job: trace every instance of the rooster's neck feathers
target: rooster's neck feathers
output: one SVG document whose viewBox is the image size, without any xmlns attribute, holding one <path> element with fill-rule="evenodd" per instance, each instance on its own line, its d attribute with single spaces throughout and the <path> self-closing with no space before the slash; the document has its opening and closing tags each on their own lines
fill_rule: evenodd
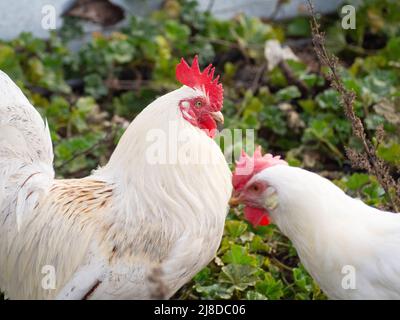
<svg viewBox="0 0 400 320">
<path fill-rule="evenodd" d="M 213 223 L 217 221 L 222 224 L 225 216 L 215 214 L 218 210 L 212 209 L 212 205 L 220 208 L 222 199 L 229 198 L 231 191 L 231 175 L 225 159 L 217 144 L 201 130 L 193 126 L 183 118 L 178 106 L 179 101 L 197 94 L 193 89 L 185 86 L 157 99 L 138 115 L 123 135 L 108 164 L 94 173 L 96 178 L 112 182 L 120 193 L 125 195 L 126 200 L 131 203 L 125 211 L 128 215 L 133 212 L 161 222 L 174 221 L 178 226 L 184 223 Z M 184 150 L 200 159 L 206 159 L 205 163 L 181 163 L 176 156 Z M 163 163 L 154 163 L 152 157 L 156 154 Z M 184 136 L 180 136 L 180 132 L 185 132 Z M 222 203 L 226 207 L 227 200 Z M 199 215 L 206 218 L 202 219 Z"/>
</svg>

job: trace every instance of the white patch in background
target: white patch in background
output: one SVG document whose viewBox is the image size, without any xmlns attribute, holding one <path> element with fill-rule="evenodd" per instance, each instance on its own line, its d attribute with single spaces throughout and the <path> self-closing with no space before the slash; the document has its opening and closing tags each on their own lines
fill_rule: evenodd
<svg viewBox="0 0 400 320">
<path fill-rule="evenodd" d="M 42 14 L 41 25 L 44 30 L 55 30 L 56 28 L 56 23 L 57 17 L 56 10 L 54 6 L 49 4 L 43 6 L 41 12 Z"/>
<path fill-rule="evenodd" d="M 41 273 L 46 275 L 42 278 L 41 285 L 44 290 L 55 290 L 56 288 L 56 271 L 54 266 L 50 265 L 46 265 L 42 267 Z"/>
<path fill-rule="evenodd" d="M 344 5 L 341 10 L 342 18 L 341 25 L 344 30 L 353 29 L 353 30 L 356 29 L 356 10 L 354 6 L 350 5 Z"/>
<path fill-rule="evenodd" d="M 350 265 L 345 265 L 344 267 L 343 265 L 341 272 L 344 276 L 341 283 L 343 289 L 348 290 L 355 290 L 356 288 L 356 269 L 354 266 Z"/>
<path fill-rule="evenodd" d="M 269 40 L 265 42 L 264 54 L 266 59 L 268 63 L 268 70 L 271 71 L 277 66 L 280 62 L 288 60 L 299 61 L 299 59 L 294 53 L 289 46 L 282 46 L 278 40 Z"/>
</svg>

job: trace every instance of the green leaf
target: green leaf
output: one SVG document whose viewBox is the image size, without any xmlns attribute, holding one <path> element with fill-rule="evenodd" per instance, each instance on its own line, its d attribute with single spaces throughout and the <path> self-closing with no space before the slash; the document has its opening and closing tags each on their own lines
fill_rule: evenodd
<svg viewBox="0 0 400 320">
<path fill-rule="evenodd" d="M 288 26 L 287 27 L 287 36 L 300 37 L 309 37 L 311 33 L 310 23 L 308 18 L 304 17 L 298 17 L 300 18 L 296 18 L 289 22 Z"/>
<path fill-rule="evenodd" d="M 199 272 L 196 275 L 193 279 L 196 283 L 204 284 L 205 283 L 211 278 L 212 274 L 212 272 L 210 268 L 208 267 L 206 267 Z"/>
<path fill-rule="evenodd" d="M 87 114 L 94 110 L 94 109 L 96 106 L 96 102 L 94 98 L 92 97 L 80 97 L 77 102 L 76 105 L 77 109 L 84 114 Z"/>
<path fill-rule="evenodd" d="M 379 157 L 386 161 L 395 165 L 400 165 L 400 144 L 395 142 L 396 141 L 392 141 L 386 145 L 380 145 L 378 148 L 377 153 Z"/>
<path fill-rule="evenodd" d="M 284 113 L 277 106 L 273 105 L 269 106 L 265 106 L 260 115 L 260 120 L 264 127 L 265 127 L 271 130 L 275 133 L 282 136 L 286 134 L 287 132 L 287 125 L 286 121 L 284 117 Z"/>
<path fill-rule="evenodd" d="M 280 101 L 289 101 L 300 97 L 301 96 L 301 92 L 299 90 L 296 86 L 290 86 L 280 90 L 276 93 L 277 99 Z"/>
<path fill-rule="evenodd" d="M 266 272 L 265 274 L 264 272 L 264 280 L 262 281 L 258 281 L 255 287 L 257 291 L 267 297 L 268 299 L 275 300 L 282 298 L 284 294 L 283 288 L 284 288 L 283 284 L 281 280 L 276 280 L 271 274 Z"/>
<path fill-rule="evenodd" d="M 188 26 L 180 23 L 177 21 L 172 20 L 168 20 L 165 24 L 165 31 L 168 38 L 169 39 L 175 42 L 177 42 L 177 45 L 186 43 L 188 38 L 190 34 L 190 30 Z"/>
<path fill-rule="evenodd" d="M 398 80 L 398 76 L 396 72 L 392 70 L 381 70 L 377 69 L 372 72 L 365 77 L 362 82 L 362 92 L 363 98 L 369 97 L 371 101 L 367 101 L 371 103 L 376 103 L 384 98 L 388 98 L 397 91 L 395 84 Z"/>
<path fill-rule="evenodd" d="M 381 203 L 381 198 L 385 193 L 384 189 L 375 181 L 363 187 L 362 191 L 365 197 L 368 204 L 372 205 L 376 205 L 380 203 Z"/>
<path fill-rule="evenodd" d="M 306 113 L 310 114 L 314 114 L 315 108 L 316 108 L 316 104 L 314 100 L 310 99 L 306 99 L 308 100 L 298 100 L 298 102 L 300 106 Z"/>
<path fill-rule="evenodd" d="M 234 288 L 232 287 L 227 287 L 217 283 L 207 286 L 203 286 L 196 284 L 193 288 L 204 297 L 210 299 L 223 299 L 227 300 L 232 298 L 232 296 Z"/>
<path fill-rule="evenodd" d="M 85 87 L 85 93 L 92 96 L 96 99 L 106 95 L 108 92 L 108 90 L 104 83 L 104 82 L 100 75 L 96 74 L 91 74 L 84 77 Z"/>
<path fill-rule="evenodd" d="M 228 234 L 229 235 L 234 238 L 237 238 L 241 236 L 247 229 L 247 224 L 241 221 L 231 220 L 232 221 L 227 221 L 225 225 L 225 229 Z"/>
<path fill-rule="evenodd" d="M 257 258 L 249 253 L 247 248 L 236 244 L 232 244 L 231 248 L 224 254 L 222 258 L 223 262 L 243 265 L 247 265 L 256 266 L 257 264 Z"/>
<path fill-rule="evenodd" d="M 396 37 L 394 38 L 390 38 L 385 49 L 385 53 L 388 58 L 394 60 L 394 61 L 398 61 L 400 57 L 400 37 Z"/>
<path fill-rule="evenodd" d="M 222 267 L 222 272 L 220 275 L 219 280 L 221 283 L 225 283 L 230 284 L 232 288 L 236 290 L 242 291 L 250 286 L 254 286 L 257 280 L 256 274 L 259 270 L 257 268 L 247 265 L 229 264 L 229 265 Z"/>
<path fill-rule="evenodd" d="M 109 46 L 110 52 L 110 59 L 111 59 L 115 62 L 122 64 L 130 62 L 133 58 L 134 57 L 135 49 L 128 41 L 121 41 L 115 40 L 110 42 Z"/>
<path fill-rule="evenodd" d="M 9 45 L 0 44 L 0 70 L 4 71 L 6 73 L 14 80 L 22 80 L 24 79 L 23 72 L 18 60 L 17 56 L 12 47 L 8 46 Z"/>
<path fill-rule="evenodd" d="M 131 91 L 124 93 L 118 97 L 113 99 L 113 106 L 117 115 L 124 117 L 131 118 L 141 112 L 146 106 L 152 102 L 156 93 L 153 89 L 144 89 L 137 92 Z"/>
<path fill-rule="evenodd" d="M 293 271 L 293 275 L 295 284 L 302 290 L 307 293 L 311 293 L 313 289 L 313 281 L 312 279 L 303 268 L 294 268 Z"/>
<path fill-rule="evenodd" d="M 362 187 L 368 183 L 369 183 L 370 179 L 368 175 L 367 174 L 355 173 L 349 177 L 347 182 L 346 185 L 349 189 L 355 191 L 361 189 L 361 187 Z"/>
<path fill-rule="evenodd" d="M 338 110 L 341 108 L 340 101 L 340 96 L 338 92 L 336 90 L 332 89 L 327 89 L 329 90 L 325 90 L 322 94 L 317 95 L 316 100 L 317 103 L 320 108 L 325 109 Z"/>
<path fill-rule="evenodd" d="M 246 292 L 246 299 L 249 300 L 268 300 L 268 298 L 262 294 L 258 292 L 253 290 L 250 290 Z"/>
<path fill-rule="evenodd" d="M 270 246 L 266 243 L 264 241 L 262 237 L 258 235 L 255 235 L 250 243 L 250 250 L 253 252 L 269 252 L 270 250 Z"/>
<path fill-rule="evenodd" d="M 327 50 L 331 53 L 336 54 L 343 50 L 346 47 L 347 43 L 345 35 L 341 26 L 339 22 L 329 27 L 326 33 L 326 46 Z"/>
</svg>

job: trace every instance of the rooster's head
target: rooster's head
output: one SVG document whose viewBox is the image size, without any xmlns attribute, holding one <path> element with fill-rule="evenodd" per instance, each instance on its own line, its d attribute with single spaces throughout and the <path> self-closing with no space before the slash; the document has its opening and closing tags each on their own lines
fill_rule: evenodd
<svg viewBox="0 0 400 320">
<path fill-rule="evenodd" d="M 215 69 L 211 64 L 202 71 L 200 71 L 197 57 L 196 55 L 190 67 L 183 58 L 176 68 L 176 74 L 177 80 L 185 86 L 190 88 L 194 91 L 190 98 L 182 99 L 179 103 L 179 107 L 182 114 L 183 118 L 193 125 L 205 131 L 210 137 L 214 137 L 217 129 L 217 122 L 223 123 L 224 119 L 221 111 L 223 104 L 223 88 L 221 83 L 218 84 L 219 76 L 213 78 Z"/>
</svg>

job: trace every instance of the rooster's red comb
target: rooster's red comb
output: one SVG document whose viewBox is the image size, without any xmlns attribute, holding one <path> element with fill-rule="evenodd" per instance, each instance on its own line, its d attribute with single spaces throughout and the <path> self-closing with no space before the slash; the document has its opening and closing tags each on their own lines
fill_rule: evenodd
<svg viewBox="0 0 400 320">
<path fill-rule="evenodd" d="M 218 84 L 219 76 L 213 79 L 215 68 L 210 64 L 201 72 L 199 68 L 198 60 L 198 56 L 196 55 L 193 60 L 192 66 L 189 66 L 186 61 L 182 58 L 180 63 L 176 66 L 176 77 L 179 82 L 185 85 L 194 89 L 199 89 L 204 91 L 208 96 L 210 100 L 211 106 L 214 111 L 219 111 L 222 109 L 223 101 L 223 87 L 221 83 Z"/>
<path fill-rule="evenodd" d="M 271 154 L 265 154 L 263 157 L 262 153 L 261 146 L 258 146 L 255 151 L 252 158 L 243 151 L 240 158 L 236 163 L 236 167 L 233 176 L 232 181 L 234 189 L 238 190 L 242 189 L 253 176 L 263 170 L 274 165 L 283 164 L 287 165 L 286 161 L 280 159 L 280 156 L 274 156 Z"/>
</svg>

